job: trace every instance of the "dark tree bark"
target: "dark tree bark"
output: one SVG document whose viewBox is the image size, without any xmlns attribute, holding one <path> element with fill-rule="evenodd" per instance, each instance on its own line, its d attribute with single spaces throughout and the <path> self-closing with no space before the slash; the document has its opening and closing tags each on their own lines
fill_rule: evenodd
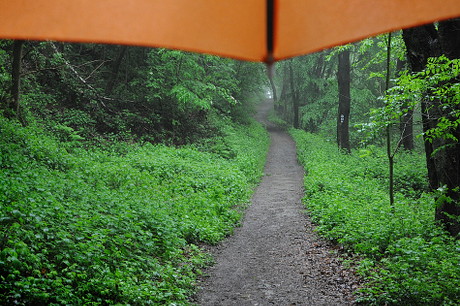
<svg viewBox="0 0 460 306">
<path fill-rule="evenodd" d="M 298 129 L 299 127 L 299 101 L 295 88 L 295 83 L 293 69 L 293 60 L 291 60 L 289 66 L 290 78 L 291 88 L 291 92 L 293 104 L 293 124 L 294 128 Z"/>
<path fill-rule="evenodd" d="M 24 41 L 22 40 L 15 40 L 13 44 L 13 49 L 12 76 L 11 99 L 8 103 L 7 107 L 13 116 L 19 116 L 19 107 L 21 72 L 21 67 L 22 53 Z"/>
<path fill-rule="evenodd" d="M 453 201 L 444 201 L 436 208 L 436 219 L 441 221 L 452 235 L 456 235 L 460 233 L 460 224 L 458 220 L 454 220 L 448 215 L 460 216 L 460 192 L 458 189 L 460 186 L 460 143 L 449 140 L 440 141 L 440 145 L 445 147 L 439 151 L 440 153 L 435 155 L 435 162 L 439 183 L 448 186 L 447 195 Z M 438 27 L 439 31 L 439 37 L 442 53 L 451 59 L 460 58 L 460 18 L 440 22 Z M 451 116 L 441 108 L 436 108 L 437 113 L 444 117 Z M 460 140 L 460 127 L 457 127 L 454 134 Z M 451 80 L 452 83 L 459 81 L 457 80 Z M 460 108 L 457 104 L 456 109 Z"/>
<path fill-rule="evenodd" d="M 315 78 L 320 79 L 324 77 L 324 72 L 325 62 L 324 57 L 325 59 L 325 52 L 322 52 L 317 58 L 313 72 Z M 312 92 L 314 97 L 318 97 L 321 93 L 321 88 L 318 83 L 314 82 L 312 82 Z"/>
<path fill-rule="evenodd" d="M 446 185 L 447 190 L 445 195 L 452 200 L 446 201 L 441 201 L 436 209 L 435 219 L 440 221 L 452 235 L 457 235 L 460 231 L 460 223 L 448 215 L 460 216 L 460 191 L 457 190 L 460 185 L 460 143 L 449 140 L 441 139 L 436 139 L 430 142 L 425 139 L 425 147 L 430 190 L 435 190 Z M 439 23 L 438 32 L 432 24 L 403 31 L 403 38 L 406 45 L 408 57 L 412 70 L 416 72 L 423 70 L 429 57 L 436 56 L 444 54 L 450 58 L 460 58 L 460 19 L 454 19 Z M 424 100 L 422 102 L 422 120 L 424 132 L 431 128 L 435 127 L 439 118 L 450 116 L 444 109 L 438 107 L 436 102 Z M 457 137 L 460 136 L 460 126 L 454 133 Z"/>
<path fill-rule="evenodd" d="M 289 87 L 289 78 L 288 67 L 286 63 L 284 66 L 283 64 L 283 78 L 282 87 L 279 100 L 277 111 L 279 115 L 283 118 L 286 118 L 287 108 L 287 102 L 289 99 L 288 95 Z"/>
<path fill-rule="evenodd" d="M 460 18 L 452 19 L 451 20 L 443 21 L 439 23 L 438 31 L 440 39 L 441 47 L 443 52 L 448 58 L 452 59 L 456 59 L 460 58 Z"/>
<path fill-rule="evenodd" d="M 127 47 L 128 46 L 120 46 L 120 48 L 117 57 L 113 63 L 112 68 L 111 74 L 105 90 L 105 94 L 109 96 L 112 94 L 115 85 L 119 72 L 122 61 L 126 53 Z"/>
<path fill-rule="evenodd" d="M 348 152 L 352 149 L 350 148 L 349 133 L 349 120 L 351 99 L 350 94 L 350 50 L 345 50 L 338 55 L 338 67 L 337 78 L 338 82 L 339 102 L 337 122 L 337 141 L 339 148 L 340 148 Z"/>
<path fill-rule="evenodd" d="M 421 72 L 425 67 L 429 57 L 438 56 L 441 54 L 436 30 L 433 24 L 429 24 L 424 26 L 403 30 L 403 39 L 405 43 L 407 52 L 407 57 L 410 65 L 413 72 Z M 439 181 L 437 177 L 435 164 L 432 155 L 434 150 L 432 144 L 424 136 L 424 142 L 429 181 L 429 190 L 436 190 L 439 186 Z M 428 112 L 429 108 L 429 102 L 425 100 L 421 100 L 422 120 L 422 128 L 424 133 L 435 126 L 436 124 Z"/>
</svg>

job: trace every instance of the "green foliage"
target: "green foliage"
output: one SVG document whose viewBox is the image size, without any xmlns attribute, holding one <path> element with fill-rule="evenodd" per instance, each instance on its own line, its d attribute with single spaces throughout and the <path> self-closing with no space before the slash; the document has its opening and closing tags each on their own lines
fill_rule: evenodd
<svg viewBox="0 0 460 306">
<path fill-rule="evenodd" d="M 433 107 L 441 108 L 444 115 L 439 117 L 436 126 L 425 132 L 425 137 L 430 141 L 436 138 L 450 139 L 457 143 L 459 140 L 456 132 L 460 123 L 460 84 L 458 80 L 460 73 L 460 59 L 450 60 L 444 56 L 440 56 L 442 57 L 429 59 L 425 70 L 415 77 L 420 77 L 423 81 L 421 89 L 430 92 L 429 98 Z M 414 88 L 420 92 L 420 89 Z"/>
<path fill-rule="evenodd" d="M 317 231 L 322 235 L 343 245 L 346 249 L 358 254 L 362 259 L 358 269 L 366 278 L 368 283 L 361 291 L 360 301 L 375 305 L 389 304 L 394 305 L 431 305 L 435 304 L 452 305 L 460 303 L 460 273 L 458 249 L 460 244 L 445 233 L 434 222 L 434 212 L 435 206 L 433 197 L 419 190 L 425 178 L 423 157 L 408 153 L 397 156 L 395 169 L 397 189 L 394 214 L 388 202 L 383 162 L 384 151 L 375 147 L 348 155 L 341 154 L 333 143 L 327 143 L 322 138 L 297 130 L 290 131 L 297 143 L 298 157 L 306 170 L 304 201 L 312 218 L 317 224 Z"/>
<path fill-rule="evenodd" d="M 329 120 L 335 120 L 336 115 L 336 111 L 334 106 L 337 102 L 337 89 L 335 75 L 335 71 L 329 68 L 337 62 L 335 61 L 326 61 L 330 51 L 328 50 L 322 52 L 310 55 L 299 57 L 285 62 L 280 65 L 283 70 L 283 84 L 280 96 L 281 102 L 285 104 L 284 111 L 280 116 L 286 121 L 292 123 L 293 103 L 296 98 L 300 108 L 299 116 L 301 128 L 311 132 L 317 132 L 330 122 Z"/>
<path fill-rule="evenodd" d="M 281 128 L 285 130 L 287 130 L 290 126 L 286 121 L 282 119 L 277 116 L 274 110 L 271 110 L 269 114 L 268 120 L 272 123 Z"/>
<path fill-rule="evenodd" d="M 0 41 L 0 103 L 4 103 L 9 94 L 8 89 L 10 88 L 11 84 L 11 73 L 9 73 L 10 68 L 11 69 L 9 61 L 9 56 L 5 49 L 10 43 L 9 41 Z"/>
<path fill-rule="evenodd" d="M 216 154 L 222 158 L 234 161 L 249 180 L 251 184 L 258 183 L 266 160 L 259 157 L 264 155 L 269 146 L 269 141 L 266 130 L 258 123 L 253 120 L 247 125 L 232 124 L 228 118 L 221 118 L 219 125 L 220 136 L 205 139 L 192 145 L 199 150 Z"/>
<path fill-rule="evenodd" d="M 377 98 L 383 94 L 384 84 L 386 53 L 386 34 L 377 37 L 366 39 L 360 42 L 343 46 L 313 54 L 296 58 L 291 61 L 286 61 L 278 65 L 278 81 L 280 96 L 277 107 L 278 115 L 288 122 L 292 124 L 293 102 L 295 96 L 300 104 L 300 127 L 309 132 L 318 133 L 332 140 L 336 140 L 338 91 L 337 80 L 337 54 L 345 50 L 350 50 L 351 72 L 351 102 L 350 125 L 350 140 L 353 147 L 358 147 L 364 135 L 358 131 L 363 129 L 363 125 L 360 129 L 354 126 L 369 121 L 369 109 L 382 106 L 383 102 Z M 400 33 L 394 33 L 392 41 L 392 51 L 391 70 L 395 71 L 405 58 L 405 47 Z M 378 144 L 381 138 L 374 135 L 366 140 L 374 144 Z M 291 75 L 286 68 L 292 65 L 293 72 L 291 81 Z"/>
<path fill-rule="evenodd" d="M 356 44 L 356 50 L 359 55 L 359 58 L 355 65 L 361 70 L 369 72 L 367 75 L 369 79 L 377 78 L 383 80 L 385 77 L 386 58 L 388 34 L 385 34 L 374 37 L 365 39 Z M 401 31 L 398 32 L 392 33 L 391 52 L 392 59 L 390 63 L 390 71 L 397 71 L 397 60 L 405 61 L 406 50 Z"/>
<path fill-rule="evenodd" d="M 246 98 L 256 91 L 263 79 L 261 65 L 172 50 L 92 44 L 75 44 L 27 41 L 24 46 L 21 104 L 27 127 L 0 117 L 0 304 L 36 305 L 41 304 L 97 305 L 104 304 L 185 304 L 195 289 L 195 280 L 200 270 L 211 259 L 195 244 L 202 243 L 215 244 L 229 234 L 238 223 L 253 186 L 260 177 L 268 144 L 267 132 L 251 118 L 253 106 Z M 11 51 L 11 41 L 0 41 L 0 103 L 9 96 Z M 157 143 L 183 145 L 179 148 L 168 147 Z M 245 126 L 235 125 L 236 120 Z"/>
<path fill-rule="evenodd" d="M 394 188 L 406 196 L 417 198 L 424 192 L 427 192 L 427 170 L 424 166 L 425 162 L 425 157 L 421 154 L 408 151 L 401 151 L 395 158 Z M 388 183 L 389 177 L 388 162 L 386 153 L 382 148 L 374 146 L 370 146 L 357 150 L 356 154 L 358 154 L 360 161 L 364 162 L 360 168 L 363 172 L 364 178 L 377 179 L 384 185 Z"/>
<path fill-rule="evenodd" d="M 421 237 L 403 238 L 397 241 L 388 248 L 386 258 L 382 259 L 380 267 L 373 271 L 368 270 L 370 286 L 362 290 L 367 296 L 361 300 L 379 305 L 386 303 L 400 306 L 401 302 L 410 305 L 458 305 L 460 296 L 459 282 L 458 277 L 460 270 L 458 263 L 460 259 L 459 252 L 460 243 L 451 237 L 444 235 L 429 239 L 425 239 Z"/>
<path fill-rule="evenodd" d="M 194 147 L 173 148 L 162 145 L 116 143 L 105 150 L 94 148 L 87 150 L 73 146 L 71 151 L 66 151 L 65 146 L 36 127 L 25 127 L 0 117 L 0 304 L 71 304 L 75 305 L 138 304 L 187 304 L 187 298 L 196 290 L 195 281 L 200 269 L 211 260 L 196 243 L 216 243 L 231 232 L 240 219 L 242 209 L 249 200 L 252 185 L 260 175 L 268 140 L 266 132 L 256 123 L 246 127 L 227 126 L 230 135 L 223 138 L 227 146 L 234 154 L 223 159 L 219 154 L 198 151 Z M 78 136 L 75 130 L 62 126 L 57 128 L 62 138 Z"/>
<path fill-rule="evenodd" d="M 214 126 L 212 117 L 216 112 L 239 119 L 238 110 L 242 107 L 247 114 L 248 106 L 241 100 L 236 99 L 243 96 L 240 88 L 241 84 L 238 73 L 235 69 L 244 64 L 226 59 L 221 59 L 214 56 L 209 56 L 162 49 L 155 49 L 150 51 L 148 55 L 146 72 L 147 78 L 146 86 L 147 90 L 145 97 L 155 112 L 159 114 L 160 129 L 171 133 L 170 137 L 177 143 L 192 143 L 202 137 L 210 136 Z M 250 77 L 249 82 L 256 84 L 261 76 L 257 74 Z"/>
<path fill-rule="evenodd" d="M 460 72 L 460 60 L 450 60 L 444 56 L 429 59 L 425 69 L 421 72 L 415 73 L 403 72 L 400 77 L 396 79 L 395 84 L 389 91 L 386 96 L 381 98 L 384 102 L 384 106 L 371 110 L 370 124 L 361 125 L 362 131 L 366 133 L 368 138 L 374 136 L 390 125 L 398 124 L 401 117 L 405 115 L 409 110 L 414 110 L 421 100 L 425 101 L 431 114 L 436 113 L 437 115 L 430 119 L 435 121 L 435 126 L 426 131 L 424 135 L 426 140 L 431 141 L 435 139 L 448 139 L 455 142 L 458 142 L 456 131 L 460 123 L 460 113 L 459 109 L 460 97 L 460 84 L 457 80 Z M 434 112 L 431 109 L 439 109 Z"/>
<path fill-rule="evenodd" d="M 220 113 L 245 123 L 249 122 L 252 107 L 246 98 L 257 91 L 264 79 L 260 64 L 239 62 L 228 59 L 173 50 L 93 44 L 74 44 L 51 42 L 37 42 L 27 41 L 24 46 L 24 54 L 22 65 L 21 105 L 26 116 L 25 122 L 37 120 L 49 130 L 54 130 L 57 125 L 71 128 L 81 137 L 88 141 L 107 138 L 126 141 L 141 140 L 181 145 L 194 142 L 201 138 L 212 137 L 215 130 L 211 119 L 212 113 Z M 11 84 L 11 41 L 0 41 L 0 100 L 5 100 L 9 95 L 9 88 Z"/>
</svg>

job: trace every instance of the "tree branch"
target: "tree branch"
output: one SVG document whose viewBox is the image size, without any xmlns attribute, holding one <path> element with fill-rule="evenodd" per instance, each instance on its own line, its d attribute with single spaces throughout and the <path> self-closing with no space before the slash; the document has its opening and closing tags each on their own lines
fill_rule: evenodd
<svg viewBox="0 0 460 306">
<path fill-rule="evenodd" d="M 83 78 L 67 60 L 63 57 L 62 58 L 63 60 L 65 65 L 79 81 L 85 85 L 94 95 L 99 101 L 104 108 L 113 113 L 115 112 L 109 108 L 103 101 L 120 101 L 119 99 L 115 99 L 110 97 L 100 95 L 97 90 L 97 89 L 92 86 L 87 80 Z M 50 43 L 56 54 L 62 54 L 53 42 L 50 42 Z M 104 63 L 103 61 L 96 70 Z M 135 102 L 133 101 L 127 101 L 130 102 Z M 94 72 L 95 71 L 93 71 L 90 75 Z"/>
</svg>

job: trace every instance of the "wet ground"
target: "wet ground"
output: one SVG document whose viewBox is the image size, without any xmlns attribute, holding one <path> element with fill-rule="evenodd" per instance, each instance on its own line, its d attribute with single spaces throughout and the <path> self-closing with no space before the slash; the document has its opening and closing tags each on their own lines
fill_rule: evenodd
<svg viewBox="0 0 460 306">
<path fill-rule="evenodd" d="M 194 302 L 200 305 L 353 305 L 352 291 L 357 285 L 357 281 L 352 271 L 344 269 L 334 247 L 317 236 L 301 202 L 303 194 L 303 168 L 297 163 L 295 143 L 286 132 L 272 125 L 266 121 L 268 113 L 272 107 L 271 100 L 259 106 L 257 118 L 266 125 L 271 137 L 271 144 L 265 168 L 265 175 L 253 195 L 252 204 L 247 210 L 241 227 L 236 229 L 234 234 L 211 251 L 215 256 L 216 264 L 205 271 L 206 275 L 200 285 L 201 289 Z"/>
</svg>

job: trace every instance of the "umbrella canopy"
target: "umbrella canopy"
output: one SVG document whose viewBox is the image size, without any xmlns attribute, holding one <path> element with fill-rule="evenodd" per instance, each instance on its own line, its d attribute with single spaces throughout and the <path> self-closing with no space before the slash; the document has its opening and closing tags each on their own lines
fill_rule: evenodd
<svg viewBox="0 0 460 306">
<path fill-rule="evenodd" d="M 179 49 L 213 54 L 245 60 L 270 62 L 317 51 L 330 47 L 354 41 L 385 32 L 450 18 L 460 16 L 460 0 L 454 0 L 188 0 L 0 0 L 0 37 L 10 39 L 53 40 L 76 42 L 89 42 L 123 44 Z"/>
</svg>

